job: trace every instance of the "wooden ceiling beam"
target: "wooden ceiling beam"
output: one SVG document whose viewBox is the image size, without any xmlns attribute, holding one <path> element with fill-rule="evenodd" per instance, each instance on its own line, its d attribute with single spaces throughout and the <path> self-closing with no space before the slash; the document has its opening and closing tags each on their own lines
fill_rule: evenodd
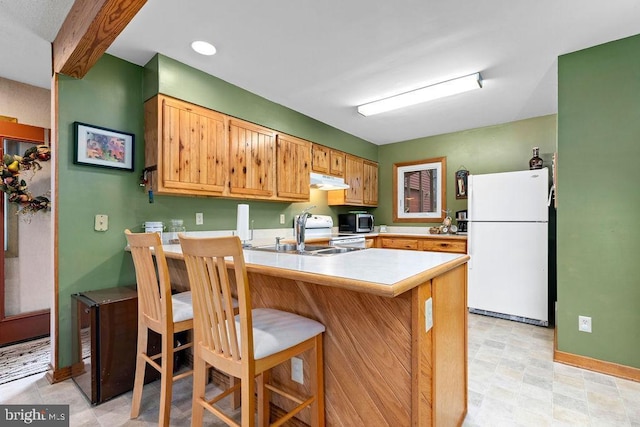
<svg viewBox="0 0 640 427">
<path fill-rule="evenodd" d="M 76 0 L 58 33 L 53 43 L 53 72 L 77 78 L 83 78 L 137 13 L 145 4 L 147 0 Z"/>
</svg>

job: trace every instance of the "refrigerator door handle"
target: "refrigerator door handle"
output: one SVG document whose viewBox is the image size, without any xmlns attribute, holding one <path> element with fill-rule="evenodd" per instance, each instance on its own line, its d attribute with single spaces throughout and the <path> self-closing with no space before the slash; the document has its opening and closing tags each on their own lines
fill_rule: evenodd
<svg viewBox="0 0 640 427">
<path fill-rule="evenodd" d="M 553 196 L 555 192 L 555 184 L 553 184 L 550 189 L 549 192 L 548 198 L 547 207 L 550 207 L 552 203 Z"/>
</svg>

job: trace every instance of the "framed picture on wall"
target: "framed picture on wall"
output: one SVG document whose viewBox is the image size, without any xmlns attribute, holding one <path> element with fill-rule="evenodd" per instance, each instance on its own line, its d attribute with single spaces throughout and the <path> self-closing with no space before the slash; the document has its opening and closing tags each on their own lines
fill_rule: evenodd
<svg viewBox="0 0 640 427">
<path fill-rule="evenodd" d="M 467 191 L 467 183 L 468 179 L 469 171 L 463 168 L 455 172 L 456 199 L 467 199 L 468 196 Z"/>
<path fill-rule="evenodd" d="M 78 122 L 74 122 L 74 143 L 75 147 L 74 160 L 75 164 L 87 165 L 101 167 L 120 169 L 134 171 L 134 136 L 133 134 Z"/>
</svg>

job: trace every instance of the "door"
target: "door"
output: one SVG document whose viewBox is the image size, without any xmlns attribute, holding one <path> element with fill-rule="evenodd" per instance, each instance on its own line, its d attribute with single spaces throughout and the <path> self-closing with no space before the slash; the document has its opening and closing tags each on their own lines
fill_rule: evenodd
<svg viewBox="0 0 640 427">
<path fill-rule="evenodd" d="M 50 333 L 50 303 L 53 291 L 52 245 L 51 234 L 51 213 L 45 210 L 31 213 L 17 213 L 21 206 L 8 201 L 6 194 L 2 193 L 0 199 L 1 236 L 0 257 L 0 345 L 46 335 Z M 0 122 L 1 154 L 22 155 L 31 146 L 48 143 L 49 131 L 42 128 L 14 123 Z M 40 162 L 42 169 L 21 170 L 19 177 L 26 182 L 29 191 L 34 197 L 49 194 L 51 187 L 51 161 Z"/>
<path fill-rule="evenodd" d="M 472 308 L 544 321 L 548 321 L 548 266 L 547 223 L 482 222 L 469 224 L 469 233 L 468 248 L 471 259 L 468 264 L 468 306 Z"/>
</svg>

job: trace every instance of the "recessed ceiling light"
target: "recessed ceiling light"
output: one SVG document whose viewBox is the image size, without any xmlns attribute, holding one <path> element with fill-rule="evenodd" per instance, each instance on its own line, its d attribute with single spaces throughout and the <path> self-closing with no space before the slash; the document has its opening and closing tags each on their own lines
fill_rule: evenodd
<svg viewBox="0 0 640 427">
<path fill-rule="evenodd" d="M 192 49 L 198 53 L 204 55 L 210 56 L 215 54 L 216 52 L 216 47 L 211 44 L 207 42 L 203 41 L 194 41 L 191 45 Z"/>
</svg>

